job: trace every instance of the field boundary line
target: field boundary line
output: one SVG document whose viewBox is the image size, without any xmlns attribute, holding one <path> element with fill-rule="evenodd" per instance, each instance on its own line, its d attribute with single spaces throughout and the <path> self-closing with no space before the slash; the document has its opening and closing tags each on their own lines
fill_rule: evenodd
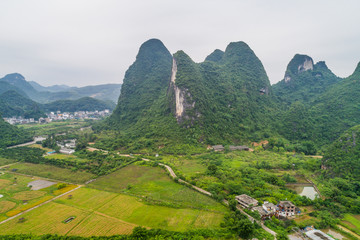
<svg viewBox="0 0 360 240">
<path fill-rule="evenodd" d="M 61 197 L 82 187 L 82 185 L 79 186 L 67 192 L 60 195 L 56 196 L 55 197 L 40 204 L 35 206 L 20 213 L 14 216 L 10 217 L 9 218 L 4 220 L 0 222 L 0 225 L 7 222 L 20 216 L 37 208 L 42 206 L 55 200 Z"/>
</svg>

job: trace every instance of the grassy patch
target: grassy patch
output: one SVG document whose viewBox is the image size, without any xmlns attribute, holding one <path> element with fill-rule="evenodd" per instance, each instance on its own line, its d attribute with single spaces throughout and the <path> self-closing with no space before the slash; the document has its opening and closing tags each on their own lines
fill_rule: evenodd
<svg viewBox="0 0 360 240">
<path fill-rule="evenodd" d="M 131 194 L 142 197 L 148 202 L 151 203 L 161 204 L 174 207 L 180 207 L 204 209 L 212 210 L 225 211 L 226 208 L 216 201 L 185 186 L 178 184 L 171 180 L 164 170 L 158 167 L 153 167 L 134 165 L 130 165 L 108 175 L 99 178 L 88 186 L 101 190 L 114 192 Z"/>
<path fill-rule="evenodd" d="M 54 133 L 62 133 L 71 130 L 79 129 L 80 128 L 87 124 L 86 122 L 77 120 L 67 120 L 69 121 L 53 122 L 45 124 L 30 124 L 20 125 L 19 127 L 27 130 L 34 133 L 32 134 L 34 135 L 46 135 Z"/>
<path fill-rule="evenodd" d="M 43 191 L 22 191 L 24 192 L 19 192 L 14 194 L 13 197 L 14 199 L 19 200 L 30 200 L 38 198 L 43 196 L 47 193 Z"/>
<path fill-rule="evenodd" d="M 360 235 L 360 215 L 357 215 L 345 214 L 344 218 L 341 222 L 341 225 Z"/>
<path fill-rule="evenodd" d="M 14 165 L 13 166 L 12 164 L 11 169 L 18 169 L 17 172 L 29 175 L 38 176 L 53 179 L 67 182 L 78 183 L 83 183 L 95 177 L 95 175 L 90 173 L 81 171 L 77 171 L 75 172 L 68 169 L 56 167 L 56 166 L 41 164 L 23 163 L 19 163 Z"/>
<path fill-rule="evenodd" d="M 0 201 L 0 213 L 4 213 L 8 211 L 16 206 L 16 203 L 14 202 L 8 201 L 4 200 L 6 201 Z"/>
<path fill-rule="evenodd" d="M 85 162 L 89 161 L 87 159 L 83 159 L 75 156 L 75 155 L 59 154 L 52 154 L 47 156 L 44 158 L 55 159 L 64 159 L 75 162 Z"/>
<path fill-rule="evenodd" d="M 34 145 L 30 145 L 27 147 L 35 148 L 39 148 L 45 150 L 47 152 L 49 152 L 54 151 L 52 149 L 44 147 L 41 146 L 43 145 L 37 144 L 32 144 Z"/>
<path fill-rule="evenodd" d="M 3 166 L 17 162 L 15 160 L 3 158 L 0 157 L 0 167 Z M 0 170 L 1 172 L 1 168 Z"/>
<path fill-rule="evenodd" d="M 119 234 L 130 234 L 136 225 L 124 222 L 118 219 L 105 216 L 95 213 L 93 213 L 67 234 L 68 235 L 83 236 L 87 237 L 94 236 L 109 236 Z"/>
<path fill-rule="evenodd" d="M 206 165 L 202 164 L 201 161 L 195 158 L 183 156 L 163 156 L 161 160 L 163 162 L 170 165 L 175 169 L 180 172 L 184 177 L 189 178 L 190 178 L 195 175 L 205 173 L 206 169 L 207 169 Z"/>
</svg>

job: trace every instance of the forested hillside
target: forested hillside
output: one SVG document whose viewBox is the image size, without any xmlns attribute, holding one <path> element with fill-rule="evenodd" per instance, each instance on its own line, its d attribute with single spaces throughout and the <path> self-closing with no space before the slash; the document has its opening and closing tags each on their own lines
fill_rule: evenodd
<svg viewBox="0 0 360 240">
<path fill-rule="evenodd" d="M 32 140 L 32 136 L 28 133 L 16 127 L 9 124 L 3 120 L 1 114 L 0 115 L 0 148 L 2 148 L 26 142 Z"/>
<path fill-rule="evenodd" d="M 272 127 L 272 120 L 276 114 L 276 105 L 273 98 L 270 84 L 262 63 L 244 42 L 231 43 L 223 54 L 219 49 L 211 54 L 205 62 L 197 64 L 183 51 L 176 52 L 173 57 L 159 40 L 153 39 L 146 42 L 141 46 L 135 62 L 126 73 L 119 100 L 118 105 L 111 117 L 102 127 L 122 130 L 125 135 L 129 133 L 132 139 L 141 137 L 149 148 L 175 141 L 184 143 L 195 144 L 204 143 L 209 144 L 237 142 L 238 143 L 246 141 L 251 138 L 260 139 L 267 136 Z"/>
<path fill-rule="evenodd" d="M 45 115 L 41 108 L 40 104 L 37 103 L 28 98 L 21 95 L 17 92 L 13 90 L 4 93 L 0 95 L 0 113 L 5 117 L 21 116 L 25 118 L 33 118 L 37 119 L 41 117 L 44 117 Z"/>
<path fill-rule="evenodd" d="M 334 84 L 342 80 L 330 71 L 323 61 L 314 64 L 311 57 L 304 55 L 296 54 L 292 60 L 289 63 L 286 70 L 284 79 L 281 81 L 273 85 L 274 94 L 279 98 L 282 103 L 289 105 L 294 102 L 299 101 L 305 104 L 309 104 L 327 90 Z"/>
</svg>

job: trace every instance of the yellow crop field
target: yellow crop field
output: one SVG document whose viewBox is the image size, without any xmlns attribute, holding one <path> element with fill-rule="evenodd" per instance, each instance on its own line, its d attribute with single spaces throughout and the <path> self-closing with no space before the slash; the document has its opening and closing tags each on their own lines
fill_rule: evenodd
<svg viewBox="0 0 360 240">
<path fill-rule="evenodd" d="M 57 234 L 64 235 L 81 222 L 89 213 L 89 212 L 68 206 L 51 202 L 37 209 L 24 214 L 23 215 L 5 223 L 0 226 L 0 232 L 3 234 L 12 234 L 29 233 L 37 235 L 46 234 Z M 77 216 L 74 220 L 66 224 L 62 222 L 71 216 Z M 18 222 L 19 218 L 25 218 L 25 222 L 21 223 Z"/>
<path fill-rule="evenodd" d="M 71 185 L 68 185 L 65 187 L 54 191 L 53 194 L 56 196 L 60 195 L 69 191 L 79 186 L 75 185 L 69 184 Z"/>
<path fill-rule="evenodd" d="M 61 203 L 79 208 L 82 208 L 90 210 L 95 210 L 97 209 L 115 197 L 119 195 L 118 194 L 87 188 L 81 188 L 73 192 L 68 195 L 64 196 L 57 200 L 56 201 L 56 202 Z M 71 199 L 69 199 L 69 195 L 71 195 Z"/>
<path fill-rule="evenodd" d="M 0 179 L 0 189 L 2 189 L 11 184 L 11 181 L 10 181 L 6 179 Z"/>
<path fill-rule="evenodd" d="M 154 228 L 161 228 L 171 230 L 177 230 L 179 231 L 193 229 L 194 227 L 199 228 L 218 228 L 223 218 L 223 213 L 200 210 L 186 208 L 182 209 L 171 208 L 163 206 L 149 205 L 140 202 L 137 198 L 125 195 L 119 195 L 119 196 L 110 201 L 102 207 L 98 209 L 98 212 L 138 225 Z"/>
<path fill-rule="evenodd" d="M 83 236 L 87 237 L 92 236 L 109 236 L 119 234 L 131 234 L 132 230 L 136 225 L 124 222 L 118 219 L 107 216 L 101 215 L 97 213 L 93 213 L 72 230 L 67 234 L 70 235 Z"/>
<path fill-rule="evenodd" d="M 45 195 L 47 193 L 43 191 L 22 191 L 24 192 L 19 192 L 14 194 L 13 197 L 14 199 L 19 200 L 30 200 L 38 198 Z"/>
<path fill-rule="evenodd" d="M 8 211 L 16 206 L 16 203 L 14 202 L 8 201 L 4 200 L 6 201 L 0 201 L 0 213 L 4 213 Z"/>
<path fill-rule="evenodd" d="M 7 216 L 10 217 L 14 216 L 19 213 L 29 209 L 42 203 L 54 197 L 51 196 L 45 196 L 35 201 L 29 202 L 28 204 L 24 205 L 19 205 L 17 208 L 6 213 Z"/>
</svg>

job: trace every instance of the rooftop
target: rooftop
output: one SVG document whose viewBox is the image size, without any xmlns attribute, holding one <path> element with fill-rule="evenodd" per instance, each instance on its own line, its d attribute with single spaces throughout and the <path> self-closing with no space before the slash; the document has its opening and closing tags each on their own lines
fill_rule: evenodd
<svg viewBox="0 0 360 240">
<path fill-rule="evenodd" d="M 245 194 L 241 194 L 243 195 L 239 195 L 235 197 L 236 200 L 241 201 L 249 205 L 251 204 L 255 206 L 256 205 L 258 204 L 258 201 L 255 199 Z"/>
</svg>

